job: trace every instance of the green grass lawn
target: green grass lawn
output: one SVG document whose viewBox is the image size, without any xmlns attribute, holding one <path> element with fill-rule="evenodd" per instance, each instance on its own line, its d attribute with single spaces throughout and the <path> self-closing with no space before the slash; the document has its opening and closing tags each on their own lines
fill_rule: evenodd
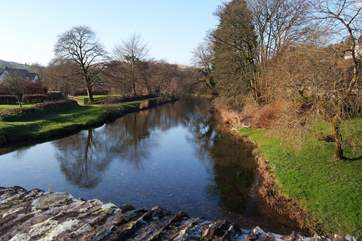
<svg viewBox="0 0 362 241">
<path fill-rule="evenodd" d="M 55 131 L 66 128 L 76 127 L 76 125 L 87 125 L 99 120 L 104 112 L 101 108 L 93 107 L 80 107 L 75 109 L 47 115 L 34 119 L 23 121 L 14 121 L 8 122 L 4 121 L 0 121 L 0 133 L 6 136 L 8 140 L 13 141 L 21 140 L 27 137 L 36 139 L 39 137 L 47 138 L 48 136 L 51 137 L 53 131 Z"/>
<path fill-rule="evenodd" d="M 110 110 L 115 111 L 135 107 L 140 103 L 135 101 L 136 102 L 130 102 L 112 105 L 107 107 L 90 105 L 88 106 L 81 106 L 71 109 L 58 111 L 54 113 L 49 113 L 42 115 L 36 115 L 33 117 L 21 120 L 9 121 L 0 121 L 0 144 L 1 142 L 1 137 L 5 136 L 8 141 L 12 143 L 19 141 L 26 141 L 49 138 L 63 131 L 70 131 L 93 125 L 100 124 L 105 121 L 106 112 Z"/>
<path fill-rule="evenodd" d="M 0 113 L 4 111 L 6 111 L 12 109 L 17 109 L 21 107 L 17 104 L 13 104 L 9 105 L 5 104 L 0 104 Z M 21 108 L 27 108 L 32 107 L 35 105 L 33 104 L 25 104 L 21 106 L 23 107 Z"/>
<path fill-rule="evenodd" d="M 278 189 L 285 195 L 299 202 L 302 208 L 307 210 L 322 223 L 325 231 L 331 234 L 336 233 L 347 233 L 355 235 L 357 238 L 362 239 L 362 159 L 351 161 L 336 161 L 334 158 L 334 143 L 328 143 L 323 141 L 319 141 L 317 137 L 320 133 L 327 134 L 331 134 L 331 128 L 326 124 L 318 124 L 307 136 L 303 144 L 300 148 L 295 148 L 290 145 L 290 140 L 285 140 L 262 129 L 243 129 L 240 131 L 242 135 L 247 136 L 255 143 L 256 143 L 261 154 L 269 161 L 271 169 L 276 179 Z M 345 144 L 346 155 L 351 158 L 358 157 L 362 155 L 361 149 L 353 148 L 353 145 L 361 145 L 362 135 L 362 118 L 355 118 L 344 123 L 344 137 L 351 145 Z"/>
<path fill-rule="evenodd" d="M 131 111 L 135 111 L 148 106 L 142 106 L 142 103 L 146 100 L 140 100 L 113 104 L 107 104 L 103 105 L 99 104 L 69 106 L 65 108 L 58 108 L 41 112 L 42 111 L 27 113 L 25 116 L 20 114 L 11 114 L 0 121 L 0 145 L 13 144 L 21 142 L 28 142 L 38 140 L 45 140 L 54 138 L 84 129 L 100 125 L 104 123 L 105 121 L 120 117 L 122 115 Z M 166 100 L 164 99 L 156 97 L 148 99 L 147 100 L 151 107 L 164 102 Z M 5 111 L 16 107 L 12 106 L 4 106 L 3 110 Z"/>
<path fill-rule="evenodd" d="M 94 100 L 94 103 L 99 103 L 103 102 L 109 97 L 120 97 L 120 95 L 95 95 L 93 96 Z M 87 96 L 76 96 L 72 98 L 77 101 L 80 105 L 83 105 L 84 104 L 84 100 L 90 98 Z"/>
</svg>

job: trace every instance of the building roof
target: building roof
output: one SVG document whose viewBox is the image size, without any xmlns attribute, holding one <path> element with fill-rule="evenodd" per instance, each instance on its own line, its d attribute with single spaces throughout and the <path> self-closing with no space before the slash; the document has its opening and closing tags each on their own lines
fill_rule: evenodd
<svg viewBox="0 0 362 241">
<path fill-rule="evenodd" d="M 31 72 L 27 71 L 29 70 L 23 69 L 13 68 L 5 67 L 5 69 L 4 70 L 0 72 L 0 75 L 6 72 L 11 75 L 13 76 L 17 76 L 25 80 L 27 79 L 32 80 L 34 80 L 37 76 L 38 78 L 38 74 Z"/>
</svg>

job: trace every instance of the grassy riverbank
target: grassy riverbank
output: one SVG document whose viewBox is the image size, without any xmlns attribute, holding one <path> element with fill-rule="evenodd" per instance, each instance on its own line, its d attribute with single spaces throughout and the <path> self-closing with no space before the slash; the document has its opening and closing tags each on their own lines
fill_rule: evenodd
<svg viewBox="0 0 362 241">
<path fill-rule="evenodd" d="M 5 112 L 9 110 L 16 109 L 20 108 L 19 105 L 15 104 L 1 104 L 0 107 L 0 115 L 3 112 Z M 23 108 L 29 108 L 35 106 L 32 104 L 26 104 L 21 107 Z"/>
<path fill-rule="evenodd" d="M 315 133 L 331 134 L 331 128 L 326 124 L 318 124 L 314 130 L 310 132 L 301 147 L 295 148 L 287 141 L 262 129 L 243 129 L 240 131 L 242 135 L 247 136 L 257 145 L 261 155 L 268 160 L 273 174 L 275 176 L 278 190 L 286 196 L 291 198 L 297 201 L 303 209 L 307 210 L 322 224 L 326 232 L 331 233 L 350 233 L 362 239 L 362 206 L 361 202 L 362 198 L 362 159 L 358 159 L 353 161 L 334 161 L 334 143 L 330 143 L 318 140 Z M 344 123 L 344 128 L 345 138 L 358 145 L 361 145 L 362 135 L 362 118 L 356 118 Z M 345 145 L 347 157 L 357 157 L 362 155 L 361 150 L 354 149 L 349 145 Z"/>
<path fill-rule="evenodd" d="M 14 118 L 14 120 L 8 121 L 0 121 L 0 145 L 14 144 L 40 140 L 45 140 L 62 136 L 74 133 L 80 130 L 101 125 L 105 122 L 121 116 L 127 113 L 137 111 L 161 104 L 168 101 L 167 99 L 155 98 L 148 100 L 148 106 L 142 106 L 143 101 L 137 101 L 108 105 L 90 105 L 76 106 L 69 108 L 63 108 L 59 110 L 26 116 L 26 118 Z"/>
</svg>

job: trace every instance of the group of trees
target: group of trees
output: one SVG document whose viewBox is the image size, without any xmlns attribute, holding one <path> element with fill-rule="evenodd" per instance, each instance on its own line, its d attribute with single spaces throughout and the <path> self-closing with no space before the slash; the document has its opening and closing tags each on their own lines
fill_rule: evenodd
<svg viewBox="0 0 362 241">
<path fill-rule="evenodd" d="M 83 26 L 77 26 L 59 36 L 55 48 L 55 54 L 56 58 L 43 70 L 43 76 L 44 82 L 49 89 L 61 91 L 72 94 L 77 90 L 85 90 L 91 102 L 92 101 L 95 90 L 104 90 L 124 95 L 167 94 L 181 93 L 186 88 L 191 88 L 192 82 L 197 74 L 193 69 L 151 59 L 148 55 L 148 47 L 139 35 L 134 35 L 114 48 L 113 53 L 107 53 L 102 45 L 97 40 L 96 35 L 89 27 Z"/>
<path fill-rule="evenodd" d="M 289 111 L 299 126 L 304 126 L 308 120 L 307 116 L 318 115 L 333 124 L 337 159 L 345 159 L 342 144 L 341 124 L 343 119 L 361 112 L 361 85 L 362 7 L 357 0 L 233 0 L 223 5 L 217 12 L 219 19 L 219 24 L 216 29 L 209 34 L 204 42 L 195 50 L 194 55 L 196 65 L 203 73 L 203 80 L 205 84 L 220 96 L 227 98 L 234 108 L 244 105 L 238 101 L 244 97 L 252 97 L 257 105 L 262 106 L 267 105 L 279 99 L 287 101 L 294 111 Z"/>
</svg>

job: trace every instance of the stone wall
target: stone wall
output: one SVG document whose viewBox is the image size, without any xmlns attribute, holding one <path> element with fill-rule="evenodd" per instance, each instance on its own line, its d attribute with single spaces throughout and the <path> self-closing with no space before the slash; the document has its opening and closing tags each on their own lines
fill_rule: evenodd
<svg viewBox="0 0 362 241">
<path fill-rule="evenodd" d="M 173 214 L 161 208 L 157 207 L 150 209 L 137 209 L 127 205 L 119 207 L 112 204 L 105 204 L 98 200 L 83 200 L 77 199 L 66 193 L 56 193 L 46 192 L 36 189 L 28 191 L 20 187 L 0 188 L 0 241 L 26 241 L 75 240 L 84 241 L 99 240 L 185 240 L 309 240 L 331 240 L 317 236 L 310 238 L 306 238 L 294 233 L 286 236 L 265 232 L 259 228 L 247 230 L 224 221 L 209 221 L 198 218 L 191 218 L 183 213 Z M 353 240 L 353 237 L 340 237 L 341 240 Z"/>
</svg>

